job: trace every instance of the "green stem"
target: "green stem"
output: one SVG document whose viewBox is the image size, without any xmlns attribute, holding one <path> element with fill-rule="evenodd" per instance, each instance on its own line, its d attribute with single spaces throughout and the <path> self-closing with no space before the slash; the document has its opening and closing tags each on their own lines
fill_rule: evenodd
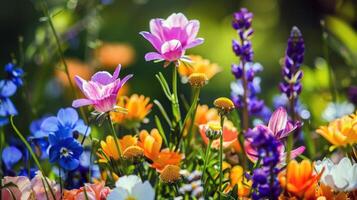
<svg viewBox="0 0 357 200">
<path fill-rule="evenodd" d="M 119 160 L 121 160 L 122 155 L 122 151 L 120 146 L 118 142 L 119 139 L 118 138 L 116 134 L 116 132 L 113 124 L 109 114 L 108 115 L 108 121 L 112 130 L 112 135 L 113 135 L 116 147 L 117 150 L 119 154 Z"/>
<path fill-rule="evenodd" d="M 194 123 L 194 118 L 192 118 L 192 117 L 195 112 L 197 107 L 197 103 L 199 99 L 200 89 L 201 88 L 195 88 L 193 96 L 193 100 L 191 105 L 185 117 L 182 128 L 181 128 L 177 144 L 175 148 L 176 151 L 179 147 L 183 138 L 183 134 L 187 125 L 188 120 L 191 118 L 192 123 Z"/>
<path fill-rule="evenodd" d="M 172 105 L 173 113 L 176 121 L 179 125 L 181 129 L 182 126 L 181 119 L 181 115 L 180 110 L 178 98 L 177 85 L 177 68 L 175 67 L 173 68 L 172 83 L 173 90 Z"/>
<path fill-rule="evenodd" d="M 202 175 L 201 179 L 203 183 L 207 183 L 205 184 L 208 185 L 207 182 L 208 181 L 205 181 L 205 174 L 207 166 L 209 156 L 211 148 L 212 142 L 212 141 L 213 140 L 209 139 L 208 145 L 207 145 L 205 154 L 204 165 L 202 173 Z M 206 197 L 206 192 L 207 192 L 206 188 L 208 187 L 204 187 L 204 197 Z"/>
<path fill-rule="evenodd" d="M 220 117 L 221 132 L 220 139 L 219 157 L 220 168 L 219 185 L 218 192 L 219 200 L 221 199 L 222 186 L 223 172 L 223 129 L 224 119 L 224 115 L 221 114 Z"/>
<path fill-rule="evenodd" d="M 30 145 L 24 137 L 19 131 L 15 125 L 13 121 L 13 116 L 10 117 L 10 122 L 12 126 L 12 127 L 17 135 L 24 144 L 29 152 L 35 163 L 42 174 L 42 176 L 46 176 L 45 175 L 44 171 L 37 157 L 33 151 Z M 44 188 L 46 188 L 46 185 L 47 185 L 54 200 L 55 199 L 56 199 L 54 192 L 53 192 L 49 183 L 46 177 L 44 177 L 45 183 Z"/>
</svg>

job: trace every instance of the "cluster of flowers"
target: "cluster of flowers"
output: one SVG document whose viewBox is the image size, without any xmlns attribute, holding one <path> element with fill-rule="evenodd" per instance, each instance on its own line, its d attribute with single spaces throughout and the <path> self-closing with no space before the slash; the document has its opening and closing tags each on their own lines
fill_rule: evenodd
<svg viewBox="0 0 357 200">
<path fill-rule="evenodd" d="M 252 14 L 246 9 L 242 9 L 233 16 L 233 28 L 238 31 L 239 41 L 233 41 L 233 51 L 240 59 L 240 65 L 232 65 L 232 72 L 238 80 L 233 88 L 232 99 L 221 97 L 213 101 L 214 108 L 198 103 L 200 91 L 220 69 L 217 64 L 213 64 L 199 56 L 193 55 L 185 56 L 186 50 L 203 43 L 203 38 L 197 38 L 199 27 L 199 20 L 189 20 L 181 13 L 174 13 L 166 19 L 154 19 L 150 21 L 150 32 L 139 33 L 152 44 L 156 51 L 145 54 L 145 60 L 165 61 L 164 67 L 174 63 L 171 88 L 161 73 L 156 76 L 172 108 L 164 108 L 159 101 L 154 101 L 158 108 L 160 116 L 156 115 L 154 119 L 156 127 L 148 131 L 142 128 L 153 106 L 148 97 L 136 94 L 129 96 L 118 95 L 123 86 L 132 76 L 119 77 L 121 66 L 117 67 L 112 75 L 105 71 L 96 72 L 89 81 L 76 75 L 75 81 L 84 98 L 73 100 L 72 107 L 60 109 L 56 116 L 46 116 L 33 122 L 30 128 L 31 135 L 26 141 L 12 122 L 12 127 L 26 146 L 25 150 L 12 146 L 2 149 L 2 160 L 6 165 L 1 167 L 4 176 L 1 180 L 0 194 L 2 199 L 56 199 L 75 200 L 80 199 L 97 200 L 108 199 L 112 200 L 131 199 L 145 200 L 158 199 L 304 199 L 355 199 L 357 195 L 357 146 L 357 113 L 336 119 L 327 126 L 321 126 L 316 132 L 332 143 L 330 150 L 343 149 L 349 156 L 338 156 L 338 162 L 328 158 L 312 163 L 308 158 L 298 162 L 304 151 L 305 145 L 294 148 L 286 142 L 286 138 L 294 139 L 294 133 L 298 134 L 303 124 L 297 116 L 296 103 L 302 88 L 301 84 L 302 74 L 301 68 L 304 52 L 304 43 L 300 31 L 294 27 L 288 42 L 283 69 L 283 81 L 280 88 L 282 93 L 291 103 L 290 116 L 285 108 L 279 107 L 272 114 L 265 112 L 265 122 L 255 125 L 249 116 L 268 109 L 256 96 L 255 73 L 260 71 L 260 65 L 253 63 L 253 52 L 250 37 L 252 33 Z M 14 65 L 6 65 L 8 77 L 1 81 L 1 117 L 8 120 L 7 116 L 16 114 L 14 107 L 9 98 L 22 83 L 22 70 L 14 68 Z M 183 82 L 192 85 L 192 101 L 187 103 L 187 109 L 180 108 L 177 87 L 177 71 L 181 76 Z M 37 167 L 28 166 L 17 174 L 12 168 L 23 156 L 27 162 L 31 156 Z M 44 162 L 49 161 L 54 165 L 51 176 L 59 179 L 58 183 L 44 176 L 45 172 L 39 160 Z M 99 140 L 95 137 L 106 120 L 111 131 Z M 236 107 L 241 114 L 244 127 L 238 127 L 237 119 L 230 117 L 230 112 L 235 112 Z M 86 119 L 86 109 L 82 110 L 82 120 L 74 108 L 82 108 L 87 105 L 91 110 L 91 119 Z M 206 151 L 202 150 L 202 145 L 206 145 Z"/>
</svg>

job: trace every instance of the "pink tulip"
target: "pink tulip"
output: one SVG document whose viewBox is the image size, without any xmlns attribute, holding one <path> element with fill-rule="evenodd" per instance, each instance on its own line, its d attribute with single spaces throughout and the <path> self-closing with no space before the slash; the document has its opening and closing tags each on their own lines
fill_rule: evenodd
<svg viewBox="0 0 357 200">
<path fill-rule="evenodd" d="M 265 132 L 274 136 L 277 140 L 282 140 L 295 130 L 301 126 L 300 122 L 293 124 L 289 122 L 287 113 L 285 109 L 281 107 L 279 107 L 272 115 L 269 121 L 268 126 L 263 125 L 259 125 L 255 128 L 258 128 L 265 129 Z M 254 162 L 256 162 L 258 158 L 258 153 L 252 148 L 249 140 L 244 141 L 244 147 L 247 155 L 250 160 Z M 295 158 L 296 157 L 304 152 L 305 148 L 304 146 L 301 146 L 291 151 L 291 159 Z M 285 149 L 283 145 L 278 148 L 280 155 L 281 160 L 283 160 L 286 156 Z"/>
<path fill-rule="evenodd" d="M 128 74 L 122 81 L 119 76 L 121 65 L 118 65 L 113 75 L 105 71 L 98 72 L 93 75 L 90 81 L 87 81 L 78 76 L 74 77 L 77 85 L 85 96 L 87 98 L 78 99 L 73 101 L 72 106 L 76 108 L 83 106 L 92 105 L 96 111 L 100 112 L 100 113 L 104 112 L 108 112 L 113 110 L 116 104 L 117 95 L 122 86 L 133 76 Z"/>
<path fill-rule="evenodd" d="M 158 60 L 175 61 L 181 58 L 185 54 L 185 50 L 194 47 L 203 43 L 203 38 L 196 38 L 200 25 L 198 20 L 189 20 L 181 13 L 174 13 L 165 20 L 160 18 L 156 19 L 152 19 L 150 22 L 150 33 L 145 31 L 139 32 L 143 37 L 151 43 L 157 52 L 150 52 L 145 55 L 145 61 Z"/>
</svg>

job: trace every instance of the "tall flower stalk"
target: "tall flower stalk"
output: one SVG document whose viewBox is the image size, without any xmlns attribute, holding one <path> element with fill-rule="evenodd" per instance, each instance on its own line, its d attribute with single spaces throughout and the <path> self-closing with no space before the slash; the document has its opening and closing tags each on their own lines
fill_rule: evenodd
<svg viewBox="0 0 357 200">
<path fill-rule="evenodd" d="M 286 95 L 289 99 L 290 105 L 290 111 L 293 123 L 297 121 L 297 115 L 295 111 L 296 104 L 298 97 L 302 90 L 302 86 L 301 81 L 303 74 L 302 70 L 300 69 L 304 58 L 304 52 L 305 48 L 304 43 L 301 32 L 298 28 L 294 26 L 291 31 L 290 37 L 289 37 L 285 54 L 284 62 L 282 70 L 283 80 L 280 84 L 280 91 Z M 286 161 L 288 162 L 290 159 L 290 152 L 292 148 L 293 144 L 293 134 L 288 136 L 287 149 L 287 157 Z"/>
<path fill-rule="evenodd" d="M 233 14 L 233 20 L 232 24 L 233 28 L 237 31 L 238 35 L 238 40 L 233 40 L 232 43 L 233 50 L 237 57 L 239 57 L 240 61 L 238 65 L 234 64 L 232 66 L 232 72 L 236 78 L 242 80 L 243 89 L 243 93 L 241 97 L 233 96 L 234 103 L 238 105 L 238 100 L 242 105 L 243 114 L 242 112 L 243 130 L 245 131 L 248 129 L 249 125 L 248 97 L 248 79 L 247 75 L 253 71 L 248 72 L 246 68 L 246 64 L 253 61 L 253 53 L 252 44 L 250 40 L 253 33 L 253 29 L 251 27 L 252 22 L 253 18 L 253 14 L 249 12 L 246 8 L 242 8 L 240 11 Z"/>
</svg>

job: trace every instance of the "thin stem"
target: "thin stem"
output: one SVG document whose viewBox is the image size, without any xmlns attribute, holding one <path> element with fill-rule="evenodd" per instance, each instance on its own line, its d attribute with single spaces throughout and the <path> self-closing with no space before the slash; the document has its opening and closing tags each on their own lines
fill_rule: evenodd
<svg viewBox="0 0 357 200">
<path fill-rule="evenodd" d="M 178 123 L 180 128 L 182 127 L 181 119 L 181 115 L 180 110 L 178 99 L 177 84 L 177 68 L 175 67 L 173 67 L 172 83 L 173 91 L 172 103 L 172 107 L 176 122 Z"/>
<path fill-rule="evenodd" d="M 108 115 L 108 121 L 112 130 L 112 135 L 113 135 L 116 147 L 117 150 L 119 154 L 119 160 L 121 160 L 122 152 L 121 148 L 118 142 L 119 139 L 118 138 L 116 134 L 116 132 L 113 124 L 109 114 Z"/>
<path fill-rule="evenodd" d="M 213 140 L 209 139 L 208 145 L 207 145 L 205 154 L 204 165 L 202 173 L 202 177 L 201 179 L 203 183 L 207 183 L 207 181 L 205 181 L 205 174 L 207 166 L 209 156 L 211 148 L 212 141 Z M 206 197 L 206 192 L 207 192 L 206 188 L 208 187 L 204 187 L 204 197 Z"/>
<path fill-rule="evenodd" d="M 219 191 L 218 195 L 220 200 L 221 198 L 222 185 L 223 173 L 223 129 L 224 119 L 224 115 L 221 114 L 220 117 L 221 132 L 220 139 L 219 157 L 220 169 L 219 184 L 218 193 Z"/>
<path fill-rule="evenodd" d="M 249 126 L 249 119 L 248 106 L 247 97 L 248 89 L 248 85 L 246 77 L 245 68 L 245 63 L 242 58 L 241 61 L 242 59 L 241 65 L 242 63 L 243 73 L 242 79 L 243 83 L 243 114 L 242 118 L 243 124 L 243 131 L 244 133 L 248 130 Z"/>
<path fill-rule="evenodd" d="M 13 116 L 10 117 L 10 122 L 12 126 L 12 127 L 17 135 L 20 139 L 25 145 L 30 154 L 38 168 L 41 172 L 43 177 L 45 175 L 44 171 L 37 157 L 33 151 L 30 145 L 24 137 L 19 131 L 15 125 L 13 121 Z M 47 185 L 53 198 L 53 199 L 57 199 L 56 198 L 46 177 L 44 177 L 45 182 Z M 44 185 L 44 188 L 46 188 L 46 185 Z"/>
</svg>

